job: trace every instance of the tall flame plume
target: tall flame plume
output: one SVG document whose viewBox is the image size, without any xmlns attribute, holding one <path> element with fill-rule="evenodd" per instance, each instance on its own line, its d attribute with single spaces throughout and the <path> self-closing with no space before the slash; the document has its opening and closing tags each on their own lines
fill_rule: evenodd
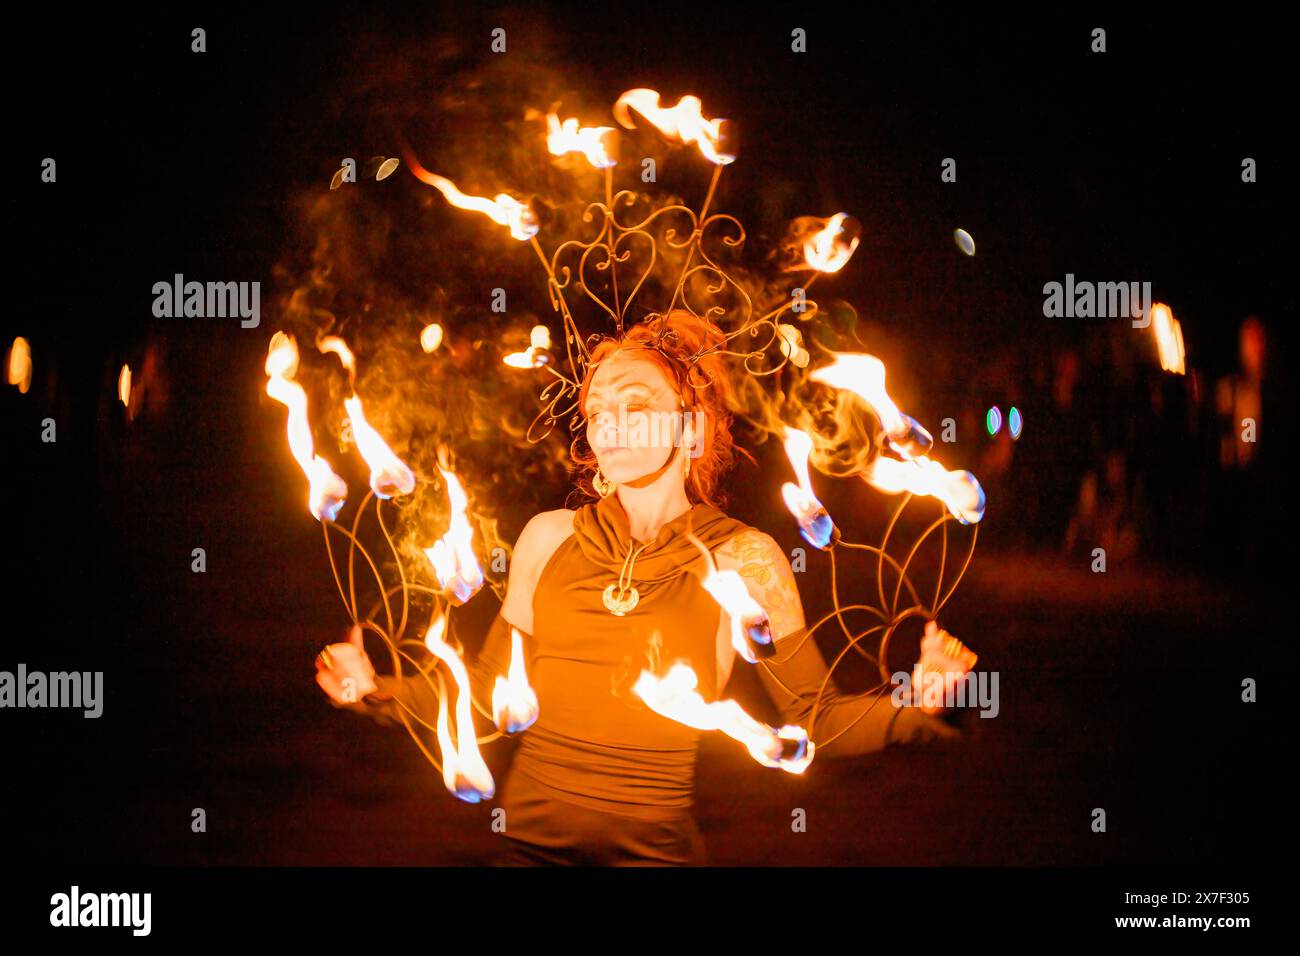
<svg viewBox="0 0 1300 956">
<path fill-rule="evenodd" d="M 325 459 L 314 453 L 314 444 L 307 412 L 307 399 L 305 391 L 293 378 L 297 371 L 299 356 L 296 342 L 293 337 L 281 331 L 272 336 L 265 365 L 268 395 L 288 408 L 287 432 L 291 452 L 309 480 L 308 506 L 311 513 L 320 521 L 334 521 L 347 496 L 347 484 L 334 473 Z"/>
</svg>

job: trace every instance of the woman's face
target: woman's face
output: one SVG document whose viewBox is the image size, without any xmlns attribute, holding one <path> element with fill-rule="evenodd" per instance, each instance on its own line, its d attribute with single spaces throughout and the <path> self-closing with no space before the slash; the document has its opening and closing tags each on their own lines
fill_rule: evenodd
<svg viewBox="0 0 1300 956">
<path fill-rule="evenodd" d="M 583 411 L 587 420 L 587 439 L 596 456 L 602 475 L 618 484 L 645 476 L 662 467 L 674 445 L 680 440 L 681 419 L 680 398 L 658 365 L 621 350 L 601 361 L 592 377 Z"/>
</svg>

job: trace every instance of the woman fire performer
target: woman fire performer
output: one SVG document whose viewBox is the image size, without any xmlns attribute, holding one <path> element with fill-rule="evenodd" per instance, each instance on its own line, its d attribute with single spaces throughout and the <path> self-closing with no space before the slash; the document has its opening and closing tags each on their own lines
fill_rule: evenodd
<svg viewBox="0 0 1300 956">
<path fill-rule="evenodd" d="M 631 327 L 621 340 L 606 339 L 594 348 L 579 394 L 589 449 L 572 448 L 582 481 L 599 499 L 577 509 L 540 512 L 523 527 L 511 561 L 505 601 L 470 669 L 473 694 L 489 707 L 492 681 L 509 667 L 512 627 L 520 632 L 540 715 L 522 736 L 502 793 L 506 864 L 701 865 L 708 859 L 693 813 L 694 774 L 700 731 L 650 710 L 631 690 L 642 668 L 686 660 L 698 677 L 697 690 L 706 701 L 718 701 L 736 660 L 729 617 L 700 583 L 707 567 L 697 541 L 710 551 L 719 570 L 735 569 L 768 616 L 777 654 L 756 663 L 760 680 L 788 723 L 804 726 L 828 671 L 807 629 L 791 565 L 773 537 L 727 516 L 717 505 L 718 484 L 733 460 L 727 369 L 717 352 L 700 357 L 695 375 L 689 358 L 724 340 L 718 327 L 683 310 Z M 813 721 L 817 756 L 850 756 L 878 751 L 889 744 L 960 736 L 928 707 L 894 705 L 889 689 L 846 696 L 829 684 Z M 397 724 L 396 698 L 427 714 L 436 708 L 426 682 L 376 676 L 355 629 L 350 642 L 331 645 L 317 662 L 317 682 L 337 705 Z M 967 668 L 936 650 L 945 634 L 929 622 L 925 660 L 957 675 Z M 666 418 L 678 422 L 677 439 L 665 443 L 656 424 Z M 351 677 L 360 701 L 344 703 L 343 680 Z"/>
</svg>

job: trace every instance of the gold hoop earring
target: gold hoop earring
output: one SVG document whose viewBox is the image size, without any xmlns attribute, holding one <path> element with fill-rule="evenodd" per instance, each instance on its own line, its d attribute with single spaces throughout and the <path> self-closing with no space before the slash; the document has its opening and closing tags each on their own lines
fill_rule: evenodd
<svg viewBox="0 0 1300 956">
<path fill-rule="evenodd" d="M 592 480 L 592 484 L 594 489 L 601 498 L 606 498 L 614 491 L 614 483 L 605 477 L 598 468 Z"/>
</svg>

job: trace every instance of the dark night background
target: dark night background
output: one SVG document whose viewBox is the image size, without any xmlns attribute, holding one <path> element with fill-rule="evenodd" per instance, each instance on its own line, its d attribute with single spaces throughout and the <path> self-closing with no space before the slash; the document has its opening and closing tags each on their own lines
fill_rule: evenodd
<svg viewBox="0 0 1300 956">
<path fill-rule="evenodd" d="M 825 280 L 813 298 L 853 302 L 865 348 L 885 358 L 902 406 L 935 431 L 950 414 L 960 425 L 946 462 L 979 474 L 990 499 L 973 565 L 944 621 L 1001 674 L 1001 716 L 967 721 L 964 743 L 818 763 L 802 778 L 760 768 L 728 740 L 703 741 L 696 809 L 716 864 L 1207 864 L 1252 867 L 1278 854 L 1282 637 L 1292 625 L 1281 613 L 1292 563 L 1283 453 L 1291 439 L 1289 361 L 1295 303 L 1283 228 L 1290 52 L 1276 23 L 1162 13 L 1056 12 L 992 19 L 919 4 L 903 16 L 856 4 L 809 14 L 805 6 L 653 5 L 423 6 L 374 12 L 353 4 L 286 14 L 215 7 L 129 19 L 31 22 L 11 34 L 27 61 L 9 63 L 13 162 L 7 194 L 11 294 L 0 331 L 32 342 L 32 390 L 1 386 L 7 629 L 0 669 L 105 671 L 105 716 L 91 722 L 67 711 L 4 711 L 6 824 L 20 851 L 46 862 L 229 864 L 480 863 L 492 847 L 487 807 L 453 800 L 406 735 L 332 709 L 313 682 L 313 656 L 346 629 L 315 523 L 301 505 L 302 479 L 285 453 L 283 409 L 265 398 L 262 360 L 275 323 L 273 266 L 303 252 L 297 196 L 326 187 L 340 157 L 397 153 L 384 124 L 398 116 L 431 169 L 456 143 L 431 104 L 402 98 L 442 88 L 437 72 L 394 85 L 391 78 L 438 47 L 461 81 L 486 62 L 490 28 L 507 27 L 511 57 L 547 63 L 588 122 L 633 86 L 700 95 L 707 115 L 735 118 L 744 136 L 717 202 L 749 225 L 752 246 L 771 242 L 764 225 L 845 208 L 863 220 L 864 242 L 842 275 Z M 1070 273 L 1084 280 L 1150 280 L 1184 325 L 1188 378 L 1161 374 L 1144 333 L 1107 319 L 1044 319 L 1041 287 Z M 1238 371 L 1237 328 L 1253 314 L 1268 336 L 1258 459 L 1241 475 L 1220 468 L 1213 385 Z M 189 279 L 263 281 L 262 327 L 244 330 L 235 319 L 153 319 L 151 286 L 179 271 Z M 1094 576 L 1087 546 L 1065 542 L 1088 473 L 1129 552 Z M 782 462 L 763 449 L 765 501 L 733 499 L 733 512 L 794 546 L 799 540 L 775 493 Z M 864 539 L 882 528 L 890 502 L 855 488 L 826 495 L 832 513 Z M 129 423 L 115 397 L 117 369 L 153 353 L 144 409 Z M 503 536 L 512 541 L 532 511 L 562 503 L 559 485 L 498 503 Z M 1026 432 L 1013 449 L 982 431 L 984 408 L 1022 409 Z M 532 283 L 530 308 L 544 309 L 544 288 L 527 249 L 497 246 Z M 816 554 L 800 583 L 809 610 L 825 605 L 825 570 Z M 425 189 L 400 170 L 386 195 L 396 207 Z M 961 256 L 950 236 L 960 226 L 975 236 L 977 256 Z M 789 833 L 789 807 L 809 808 L 810 833 Z M 510 751 L 496 744 L 487 753 L 500 786 Z M 1089 30 L 1107 27 L 1109 53 L 1089 54 Z M 789 52 L 791 27 L 808 29 L 810 53 Z M 1079 376 L 1066 402 L 1054 390 L 1071 362 Z M 683 187 L 696 204 L 708 179 L 704 165 Z M 1260 681 L 1260 703 L 1240 702 L 1242 678 Z M 38 181 L 43 156 L 57 158 L 58 184 Z M 1242 157 L 1258 159 L 1259 183 L 1240 182 Z M 207 29 L 208 53 L 190 53 L 191 27 Z M 207 808 L 208 833 L 190 833 L 191 808 Z M 958 159 L 958 183 L 940 182 L 940 160 Z M 1108 833 L 1090 832 L 1092 808 L 1107 809 Z M 207 549 L 207 574 L 190 572 L 193 547 Z M 757 709 L 756 686 L 738 679 L 732 689 Z M 57 420 L 57 444 L 39 441 L 43 418 Z M 1108 485 L 1107 456 L 1126 466 Z"/>
</svg>

